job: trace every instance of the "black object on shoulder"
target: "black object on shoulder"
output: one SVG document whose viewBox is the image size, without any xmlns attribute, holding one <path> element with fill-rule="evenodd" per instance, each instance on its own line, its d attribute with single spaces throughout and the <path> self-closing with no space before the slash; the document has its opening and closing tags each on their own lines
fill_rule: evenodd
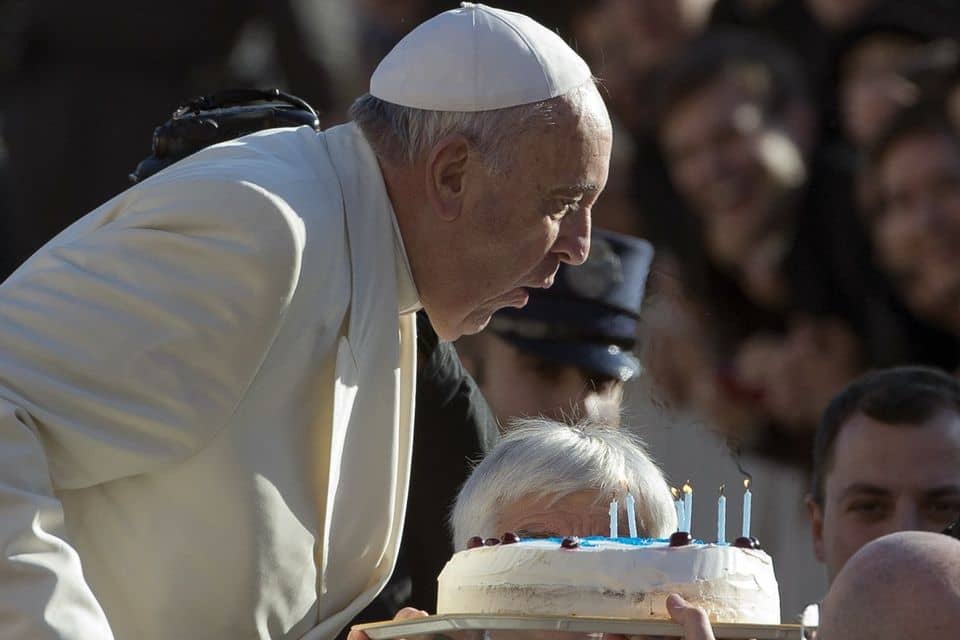
<svg viewBox="0 0 960 640">
<path fill-rule="evenodd" d="M 957 539 L 960 539 L 960 515 L 958 518 L 949 526 L 943 531 L 943 533 Z"/>
<path fill-rule="evenodd" d="M 178 107 L 168 121 L 154 130 L 151 155 L 139 163 L 129 177 L 132 183 L 137 183 L 183 158 L 211 145 L 265 129 L 306 125 L 320 131 L 320 124 L 316 111 L 304 100 L 276 89 L 235 89 L 193 99 Z"/>
</svg>

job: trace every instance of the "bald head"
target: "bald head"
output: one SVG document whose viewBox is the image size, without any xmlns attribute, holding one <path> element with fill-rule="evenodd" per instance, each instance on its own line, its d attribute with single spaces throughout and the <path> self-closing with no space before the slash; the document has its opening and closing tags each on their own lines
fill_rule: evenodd
<svg viewBox="0 0 960 640">
<path fill-rule="evenodd" d="M 824 640 L 937 640 L 956 637 L 960 631 L 960 541 L 941 534 L 913 531 L 890 534 L 870 542 L 853 555 L 835 579 L 823 603 L 819 639 Z"/>
</svg>

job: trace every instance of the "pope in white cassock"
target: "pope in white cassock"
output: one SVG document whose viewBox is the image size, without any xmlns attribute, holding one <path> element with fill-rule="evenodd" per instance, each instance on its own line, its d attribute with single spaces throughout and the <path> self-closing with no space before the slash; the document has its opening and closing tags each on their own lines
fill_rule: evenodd
<svg viewBox="0 0 960 640">
<path fill-rule="evenodd" d="M 203 150 L 115 197 L 54 238 L 0 286 L 0 638 L 15 639 L 332 638 L 381 589 L 392 571 L 405 512 L 415 385 L 415 311 L 422 306 L 444 340 L 481 329 L 498 307 L 525 304 L 527 287 L 549 286 L 559 262 L 581 263 L 589 250 L 590 209 L 606 182 L 611 138 L 608 116 L 585 63 L 559 37 L 525 16 L 466 3 L 417 27 L 383 60 L 351 112 L 353 121 L 318 134 L 307 127 L 267 131 Z"/>
</svg>

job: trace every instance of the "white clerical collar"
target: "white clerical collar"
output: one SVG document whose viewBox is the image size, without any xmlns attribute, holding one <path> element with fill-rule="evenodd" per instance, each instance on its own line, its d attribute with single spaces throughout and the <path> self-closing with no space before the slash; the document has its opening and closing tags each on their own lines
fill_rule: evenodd
<svg viewBox="0 0 960 640">
<path fill-rule="evenodd" d="M 408 258 L 395 214 L 391 204 L 390 211 L 394 232 L 394 238 L 397 281 L 397 294 L 399 311 L 400 315 L 416 312 L 422 308 L 417 288 L 413 277 Z"/>
<path fill-rule="evenodd" d="M 356 123 L 350 122 L 332 127 L 322 134 L 338 177 L 347 214 L 348 238 L 351 232 L 362 235 L 373 232 L 377 234 L 388 233 L 392 235 L 392 263 L 395 279 L 398 315 L 410 314 L 422 308 L 395 214 L 376 155 Z M 364 257 L 359 255 L 350 257 L 356 267 L 358 260 L 371 260 L 371 256 Z M 390 259 L 385 251 L 375 257 L 379 263 Z M 379 236 L 382 242 L 388 242 L 387 236 Z M 386 228 L 388 217 L 391 228 Z M 359 206 L 362 210 L 354 211 Z"/>
<path fill-rule="evenodd" d="M 398 308 L 399 315 L 403 315 L 416 312 L 422 308 L 418 291 L 412 273 L 393 205 L 390 201 L 376 155 L 356 123 L 350 122 L 351 133 L 357 141 L 366 162 L 371 165 L 371 169 L 381 175 L 382 200 L 388 212 L 393 229 L 394 251 Z"/>
</svg>

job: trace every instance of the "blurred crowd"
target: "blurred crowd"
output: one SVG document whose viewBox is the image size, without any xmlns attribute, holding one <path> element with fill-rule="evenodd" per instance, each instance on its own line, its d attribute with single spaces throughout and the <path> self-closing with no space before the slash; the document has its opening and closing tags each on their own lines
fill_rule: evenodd
<svg viewBox="0 0 960 640">
<path fill-rule="evenodd" d="M 641 385 L 663 405 L 703 422 L 730 449 L 805 475 L 812 464 L 813 433 L 830 398 L 866 369 L 920 363 L 956 373 L 960 365 L 960 7 L 954 0 L 502 0 L 495 5 L 527 13 L 575 44 L 599 77 L 616 126 L 609 185 L 594 210 L 594 226 L 649 240 L 656 249 L 640 330 Z M 54 234 L 127 186 L 127 175 L 150 151 L 150 133 L 185 99 L 237 86 L 278 86 L 311 102 L 325 125 L 343 121 L 350 101 L 363 92 L 375 64 L 413 25 L 456 4 L 450 0 L 185 0 L 78 3 L 61 0 L 0 0 L 0 268 L 4 277 Z"/>
</svg>

